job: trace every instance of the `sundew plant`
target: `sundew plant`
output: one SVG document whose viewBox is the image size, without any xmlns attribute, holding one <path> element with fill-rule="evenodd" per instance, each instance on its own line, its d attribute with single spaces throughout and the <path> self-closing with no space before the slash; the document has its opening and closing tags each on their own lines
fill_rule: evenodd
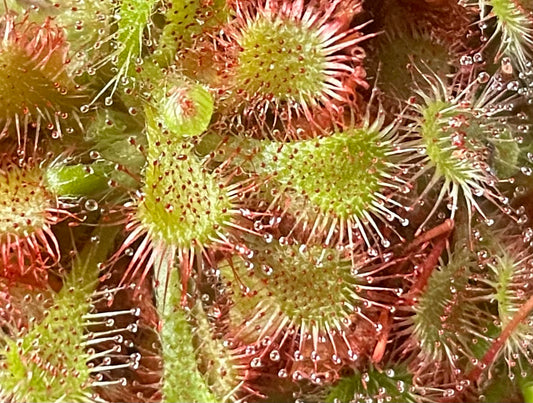
<svg viewBox="0 0 533 403">
<path fill-rule="evenodd" d="M 381 403 L 533 402 L 533 72 L 533 2 L 529 0 L 3 0 L 0 4 L 0 402 L 208 402 Z"/>
</svg>

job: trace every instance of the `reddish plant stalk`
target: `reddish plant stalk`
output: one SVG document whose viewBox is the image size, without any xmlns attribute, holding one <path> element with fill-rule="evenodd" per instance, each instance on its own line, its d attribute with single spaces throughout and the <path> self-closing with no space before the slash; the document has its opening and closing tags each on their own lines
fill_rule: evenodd
<svg viewBox="0 0 533 403">
<path fill-rule="evenodd" d="M 443 252 L 446 246 L 448 237 L 454 227 L 454 222 L 448 218 L 445 222 L 414 239 L 407 249 L 409 251 L 413 251 L 416 247 L 432 240 L 436 240 L 436 244 L 429 254 L 419 270 L 419 274 L 415 283 L 404 299 L 405 302 L 409 305 L 414 305 L 416 302 L 416 298 L 425 288 L 433 270 L 438 264 L 439 259 Z"/>
<path fill-rule="evenodd" d="M 472 383 L 478 379 L 482 373 L 484 369 L 494 362 L 500 350 L 519 324 L 527 318 L 527 317 L 533 309 L 533 296 L 531 296 L 522 306 L 512 319 L 505 327 L 497 339 L 495 339 L 488 351 L 485 354 L 478 365 L 467 374 L 467 379 Z"/>
</svg>

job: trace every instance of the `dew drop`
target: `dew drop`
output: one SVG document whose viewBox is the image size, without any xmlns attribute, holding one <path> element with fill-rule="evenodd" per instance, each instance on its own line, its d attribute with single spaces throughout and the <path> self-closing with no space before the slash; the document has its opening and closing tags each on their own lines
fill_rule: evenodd
<svg viewBox="0 0 533 403">
<path fill-rule="evenodd" d="M 302 374 L 298 371 L 295 371 L 292 376 L 293 380 L 295 381 L 299 381 L 303 379 L 303 378 Z"/>
<path fill-rule="evenodd" d="M 482 188 L 474 188 L 473 190 L 472 188 L 472 192 L 475 196 L 479 197 L 483 196 L 484 192 L 484 189 Z"/>
<path fill-rule="evenodd" d="M 530 167 L 521 167 L 521 169 L 520 169 L 523 174 L 527 176 L 531 176 L 531 175 L 533 171 Z"/>
<path fill-rule="evenodd" d="M 483 84 L 487 83 L 490 79 L 490 75 L 486 72 L 483 71 L 479 73 L 477 77 L 477 81 L 482 84 Z"/>
<path fill-rule="evenodd" d="M 404 194 L 408 194 L 411 190 L 409 186 L 407 185 L 405 185 L 400 187 L 400 192 Z"/>
<path fill-rule="evenodd" d="M 256 350 L 254 346 L 247 346 L 245 350 L 245 354 L 248 355 L 252 355 L 256 353 Z"/>
<path fill-rule="evenodd" d="M 471 56 L 467 55 L 463 55 L 460 59 L 460 64 L 463 66 L 468 66 L 473 64 L 473 60 Z"/>
<path fill-rule="evenodd" d="M 452 389 L 446 389 L 444 393 L 444 397 L 450 398 L 454 396 L 455 395 L 455 391 Z"/>
<path fill-rule="evenodd" d="M 272 361 L 276 362 L 280 360 L 280 354 L 278 350 L 273 350 L 272 352 L 271 350 L 270 356 L 269 356 Z"/>
<path fill-rule="evenodd" d="M 517 91 L 519 87 L 519 85 L 518 81 L 512 81 L 507 84 L 507 89 L 510 91 Z"/>
<path fill-rule="evenodd" d="M 501 62 L 502 70 L 503 73 L 509 75 L 513 73 L 513 69 L 511 59 L 508 57 L 504 57 Z"/>
<path fill-rule="evenodd" d="M 98 208 L 98 203 L 93 199 L 88 199 L 84 204 L 85 209 L 88 211 L 96 211 Z"/>
<path fill-rule="evenodd" d="M 367 251 L 368 255 L 372 257 L 374 257 L 378 256 L 378 252 L 377 249 L 373 248 L 369 248 Z"/>
<path fill-rule="evenodd" d="M 268 276 L 272 275 L 273 271 L 272 267 L 263 264 L 261 267 L 262 271 Z"/>
<path fill-rule="evenodd" d="M 347 351 L 348 355 L 348 356 L 351 361 L 356 361 L 358 358 L 358 354 L 357 354 L 352 350 L 351 349 Z"/>
</svg>

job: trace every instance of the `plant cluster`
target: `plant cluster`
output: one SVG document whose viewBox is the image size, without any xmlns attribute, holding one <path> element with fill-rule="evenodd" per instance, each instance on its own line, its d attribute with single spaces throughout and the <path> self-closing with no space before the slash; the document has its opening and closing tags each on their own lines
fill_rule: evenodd
<svg viewBox="0 0 533 403">
<path fill-rule="evenodd" d="M 0 9 L 0 400 L 8 402 L 319 402 L 533 402 L 533 228 L 529 227 L 533 189 L 533 1 L 523 0 L 3 0 Z"/>
</svg>

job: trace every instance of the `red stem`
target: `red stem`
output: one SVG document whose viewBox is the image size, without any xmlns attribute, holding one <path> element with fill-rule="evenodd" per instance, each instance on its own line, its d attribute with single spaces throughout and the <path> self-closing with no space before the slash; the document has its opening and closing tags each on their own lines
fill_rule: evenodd
<svg viewBox="0 0 533 403">
<path fill-rule="evenodd" d="M 442 238 L 434 247 L 423 263 L 420 271 L 415 283 L 411 289 L 408 293 L 404 298 L 404 301 L 409 305 L 414 305 L 416 302 L 416 297 L 421 294 L 424 290 L 431 275 L 433 271 L 438 264 L 439 259 L 441 255 L 445 248 L 446 244 L 447 238 Z"/>
<path fill-rule="evenodd" d="M 441 236 L 450 234 L 454 227 L 454 221 L 451 219 L 446 219 L 443 223 L 423 233 L 414 239 L 409 245 L 406 249 L 406 252 L 415 250 L 418 246 L 424 243 Z"/>
<path fill-rule="evenodd" d="M 521 307 L 514 317 L 512 319 L 506 326 L 500 334 L 498 338 L 494 341 L 488 351 L 487 351 L 478 365 L 468 373 L 467 378 L 472 383 L 477 380 L 485 368 L 486 368 L 495 361 L 497 355 L 505 343 L 519 324 L 528 316 L 533 309 L 533 296 L 531 296 Z"/>
</svg>

